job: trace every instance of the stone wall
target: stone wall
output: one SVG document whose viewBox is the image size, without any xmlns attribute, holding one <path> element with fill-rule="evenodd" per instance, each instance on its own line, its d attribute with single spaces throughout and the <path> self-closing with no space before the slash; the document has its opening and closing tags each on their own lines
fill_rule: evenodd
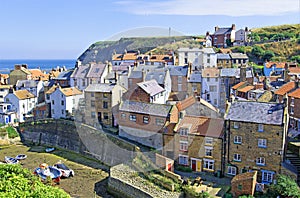
<svg viewBox="0 0 300 198">
<path fill-rule="evenodd" d="M 77 152 L 83 154 L 91 156 L 101 161 L 107 165 L 112 166 L 129 161 L 135 157 L 137 151 L 140 149 L 134 145 L 127 142 L 115 136 L 103 132 L 103 130 L 94 128 L 83 124 L 69 121 L 59 120 L 47 120 L 47 122 L 43 121 L 22 124 L 20 128 L 22 140 L 38 144 L 47 145 L 65 149 Z"/>
</svg>

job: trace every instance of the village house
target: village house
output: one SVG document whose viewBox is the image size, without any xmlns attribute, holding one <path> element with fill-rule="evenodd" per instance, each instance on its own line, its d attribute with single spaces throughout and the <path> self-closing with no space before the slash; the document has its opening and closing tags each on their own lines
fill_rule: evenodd
<svg viewBox="0 0 300 198">
<path fill-rule="evenodd" d="M 168 157 L 175 160 L 176 164 L 190 167 L 193 171 L 200 172 L 204 171 L 209 172 L 216 173 L 220 176 L 223 172 L 224 155 L 222 157 L 223 137 L 223 126 L 224 122 L 223 119 L 218 119 L 205 117 L 189 116 L 186 115 L 172 129 L 167 130 L 163 133 L 164 141 L 163 154 Z"/>
<path fill-rule="evenodd" d="M 197 71 L 195 71 L 190 74 L 189 73 L 188 82 L 188 90 L 187 92 L 189 96 L 194 96 L 200 98 L 201 98 L 202 84 L 202 76 L 201 72 Z"/>
<path fill-rule="evenodd" d="M 60 72 L 58 76 L 53 78 L 52 79 L 53 83 L 55 84 L 59 84 L 61 87 L 66 88 L 64 87 L 69 87 L 71 86 L 70 82 L 71 76 L 73 72 L 73 70 L 68 70 L 70 71 L 64 71 Z"/>
<path fill-rule="evenodd" d="M 294 81 L 290 81 L 283 85 L 278 89 L 274 92 L 274 100 L 277 102 L 283 102 L 283 100 L 286 94 L 287 94 L 296 89 L 296 83 Z"/>
<path fill-rule="evenodd" d="M 288 94 L 288 101 L 289 123 L 289 136 L 294 137 L 298 137 L 296 136 L 300 135 L 300 88 L 298 88 L 292 92 Z"/>
<path fill-rule="evenodd" d="M 247 28 L 249 27 L 245 27 L 245 29 L 240 29 L 235 32 L 235 42 L 234 40 L 233 46 L 244 46 L 248 44 L 249 42 L 249 37 L 251 33 L 251 31 Z"/>
<path fill-rule="evenodd" d="M 202 96 L 201 98 L 205 99 L 205 100 L 213 105 L 218 108 L 220 105 L 220 76 L 219 74 L 220 70 L 216 68 L 207 68 L 202 71 Z"/>
<path fill-rule="evenodd" d="M 123 63 L 127 63 L 134 64 L 136 62 L 137 58 L 138 52 L 134 51 L 130 51 L 124 50 L 126 51 L 122 54 L 113 54 L 112 59 L 112 65 L 115 66 L 121 65 Z"/>
<path fill-rule="evenodd" d="M 50 77 L 49 74 L 45 73 L 47 72 L 42 71 L 39 69 L 29 69 L 29 70 L 31 74 L 31 78 L 32 80 L 41 81 L 48 81 Z"/>
<path fill-rule="evenodd" d="M 32 79 L 31 73 L 28 69 L 27 65 L 25 64 L 20 65 L 18 64 L 19 65 L 15 65 L 14 70 L 11 71 L 9 75 L 9 84 L 11 85 L 15 85 L 18 80 L 28 80 Z"/>
<path fill-rule="evenodd" d="M 139 65 L 153 65 L 160 66 L 171 65 L 175 65 L 176 58 L 174 54 L 163 54 L 161 55 L 155 54 L 149 53 L 151 54 L 141 54 L 137 55 L 136 62 Z"/>
<path fill-rule="evenodd" d="M 246 65 L 248 63 L 249 59 L 247 55 L 242 53 L 230 53 L 229 56 L 230 54 L 232 66 L 236 66 L 241 67 L 242 65 Z"/>
<path fill-rule="evenodd" d="M 265 62 L 264 65 L 263 71 L 265 76 L 268 77 L 274 75 L 283 75 L 283 73 L 285 69 L 285 64 L 287 63 L 283 62 Z"/>
<path fill-rule="evenodd" d="M 211 33 L 212 40 L 212 44 L 214 47 L 223 48 L 229 47 L 235 40 L 236 27 L 235 24 L 231 24 L 233 25 L 230 27 L 221 28 L 217 26 L 215 27 L 215 31 L 212 35 Z"/>
<path fill-rule="evenodd" d="M 140 71 L 134 71 L 130 70 L 128 74 L 128 90 L 134 89 L 136 86 L 136 84 L 144 81 L 145 73 L 146 72 Z"/>
<path fill-rule="evenodd" d="M 70 78 L 70 83 L 71 87 L 75 87 L 82 91 L 88 86 L 88 79 L 86 77 L 89 71 L 90 67 L 90 65 L 83 65 L 76 67 L 72 74 Z"/>
<path fill-rule="evenodd" d="M 126 100 L 121 102 L 119 110 L 119 117 L 118 121 L 119 125 L 119 136 L 156 149 L 158 150 L 162 150 L 163 143 L 163 139 L 162 135 L 161 130 L 167 122 L 170 123 L 178 123 L 178 111 L 176 106 L 161 104 L 150 103 Z"/>
<path fill-rule="evenodd" d="M 171 84 L 171 91 L 174 92 L 187 92 L 187 83 L 188 69 L 189 71 L 188 66 L 169 66 L 167 67 L 170 72 L 172 86 Z"/>
<path fill-rule="evenodd" d="M 85 104 L 85 122 L 90 125 L 94 126 L 95 124 L 99 124 L 107 126 L 117 126 L 118 122 L 118 110 L 122 95 L 126 90 L 126 89 L 119 85 L 115 84 L 106 84 L 100 83 L 102 84 L 90 84 L 86 89 L 84 93 Z"/>
<path fill-rule="evenodd" d="M 258 171 L 258 183 L 272 184 L 276 174 L 281 174 L 281 163 L 283 162 L 286 149 L 287 121 L 287 116 L 284 103 L 270 103 L 243 101 L 235 101 L 229 107 L 228 112 L 225 116 L 226 132 L 227 143 L 226 148 L 227 162 L 226 173 L 228 176 L 246 172 Z"/>
<path fill-rule="evenodd" d="M 88 72 L 86 76 L 87 82 L 87 86 L 91 84 L 96 84 L 103 83 L 105 82 L 105 78 L 108 74 L 108 64 L 92 64 L 90 67 Z"/>
<path fill-rule="evenodd" d="M 25 89 L 29 91 L 29 92 L 33 94 L 37 97 L 39 97 L 39 95 L 43 89 L 43 83 L 44 85 L 43 81 L 39 80 L 40 81 L 32 80 L 18 80 L 16 83 L 15 88 L 16 86 L 16 90 L 25 90 Z"/>
<path fill-rule="evenodd" d="M 81 91 L 74 87 L 64 88 L 62 88 L 58 85 L 54 85 L 53 87 L 46 92 L 46 102 L 51 104 L 50 105 L 50 117 L 55 119 L 66 118 L 72 118 L 76 109 L 80 99 L 83 98 L 83 94 Z"/>
<path fill-rule="evenodd" d="M 4 97 L 5 99 L 5 97 L 9 92 L 9 90 L 14 86 L 10 85 L 0 85 L 0 102 L 5 102 Z"/>
<path fill-rule="evenodd" d="M 231 68 L 232 66 L 231 58 L 229 54 L 217 53 L 217 67 L 220 68 Z"/>
<path fill-rule="evenodd" d="M 27 90 L 21 90 L 15 91 L 12 89 L 11 88 L 9 92 L 5 97 L 5 103 L 9 103 L 12 105 L 11 108 L 12 111 L 16 112 L 18 121 L 20 122 L 24 122 L 27 119 L 32 117 L 32 111 L 35 106 L 37 103 L 37 97 L 31 93 Z"/>
<path fill-rule="evenodd" d="M 16 117 L 17 119 L 16 111 L 15 113 L 12 109 L 12 104 L 8 103 L 0 102 L 0 123 L 3 124 L 13 124 L 17 121 Z"/>
<path fill-rule="evenodd" d="M 9 74 L 0 74 L 0 85 L 8 85 L 9 83 Z"/>
</svg>

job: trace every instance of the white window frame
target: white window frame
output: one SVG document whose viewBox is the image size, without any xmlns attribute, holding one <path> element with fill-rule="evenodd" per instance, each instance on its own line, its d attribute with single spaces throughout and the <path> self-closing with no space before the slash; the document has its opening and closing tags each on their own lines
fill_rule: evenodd
<svg viewBox="0 0 300 198">
<path fill-rule="evenodd" d="M 188 165 L 188 163 L 189 157 L 185 155 L 179 155 L 178 160 L 178 164 L 183 165 Z"/>
<path fill-rule="evenodd" d="M 290 106 L 290 114 L 293 115 L 294 113 L 294 107 L 292 106 Z"/>
<path fill-rule="evenodd" d="M 213 143 L 213 138 L 209 137 L 205 137 L 205 144 L 210 145 L 214 144 Z"/>
<path fill-rule="evenodd" d="M 181 127 L 180 130 L 180 136 L 186 136 L 184 137 L 188 136 L 188 133 L 189 129 L 185 127 Z"/>
<path fill-rule="evenodd" d="M 240 127 L 240 123 L 238 122 L 233 122 L 233 127 L 234 129 L 238 129 Z"/>
<path fill-rule="evenodd" d="M 149 116 L 143 116 L 143 122 L 144 124 L 148 124 L 149 122 Z"/>
<path fill-rule="evenodd" d="M 234 144 L 242 144 L 242 136 L 234 136 Z"/>
<path fill-rule="evenodd" d="M 294 106 L 294 97 L 291 97 L 291 104 L 289 105 Z"/>
<path fill-rule="evenodd" d="M 233 157 L 233 160 L 237 162 L 241 162 L 242 161 L 241 156 L 240 154 L 235 153 Z"/>
<path fill-rule="evenodd" d="M 256 165 L 263 166 L 265 166 L 266 165 L 266 161 L 264 157 L 258 157 L 256 160 Z"/>
<path fill-rule="evenodd" d="M 136 115 L 130 114 L 129 119 L 130 121 L 135 122 L 136 122 Z"/>
<path fill-rule="evenodd" d="M 258 147 L 261 148 L 267 148 L 267 139 L 258 139 Z"/>
<path fill-rule="evenodd" d="M 236 175 L 237 173 L 237 168 L 233 166 L 228 166 L 227 170 L 227 174 L 230 175 Z"/>
<path fill-rule="evenodd" d="M 264 131 L 264 127 L 263 124 L 258 124 L 258 132 L 263 132 Z"/>
<path fill-rule="evenodd" d="M 182 141 L 178 142 L 180 143 L 180 151 L 188 151 L 188 142 L 186 141 Z"/>
<path fill-rule="evenodd" d="M 203 159 L 203 168 L 208 170 L 212 170 L 213 172 L 214 168 L 214 160 L 207 159 Z"/>
<path fill-rule="evenodd" d="M 209 147 L 205 146 L 205 156 L 212 157 L 213 157 L 213 147 Z"/>
<path fill-rule="evenodd" d="M 272 183 L 273 181 L 273 175 L 276 174 L 272 171 L 266 171 L 262 170 L 261 172 L 262 172 L 261 176 L 262 174 L 262 183 Z"/>
</svg>

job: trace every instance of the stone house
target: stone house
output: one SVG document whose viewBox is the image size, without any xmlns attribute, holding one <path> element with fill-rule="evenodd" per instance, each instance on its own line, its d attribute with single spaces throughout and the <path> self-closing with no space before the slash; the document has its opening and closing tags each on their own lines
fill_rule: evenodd
<svg viewBox="0 0 300 198">
<path fill-rule="evenodd" d="M 206 117 L 190 116 L 186 115 L 171 129 L 167 129 L 165 133 L 163 133 L 164 145 L 163 154 L 169 158 L 174 159 L 178 165 L 186 166 L 190 167 L 194 171 L 200 172 L 204 171 L 221 174 L 223 171 L 223 165 L 224 159 L 222 155 L 223 139 L 223 126 L 224 122 L 223 119 L 211 118 Z"/>
<path fill-rule="evenodd" d="M 235 41 L 235 36 L 236 28 L 235 24 L 231 24 L 233 25 L 230 27 L 221 28 L 217 26 L 215 28 L 215 32 L 211 35 L 212 39 L 212 45 L 215 47 L 222 48 L 224 48 L 228 47 L 228 43 L 231 42 L 231 43 Z"/>
<path fill-rule="evenodd" d="M 170 72 L 171 80 L 171 91 L 174 92 L 187 92 L 187 82 L 188 70 L 189 70 L 188 66 L 169 66 L 167 67 Z"/>
<path fill-rule="evenodd" d="M 9 74 L 0 74 L 0 85 L 8 85 L 9 83 Z"/>
<path fill-rule="evenodd" d="M 229 54 L 217 53 L 217 67 L 220 68 L 231 68 L 232 66 L 231 58 Z"/>
<path fill-rule="evenodd" d="M 142 65 L 154 65 L 158 66 L 171 65 L 175 65 L 176 58 L 174 54 L 160 54 L 162 55 L 155 54 L 149 53 L 151 54 L 141 54 L 137 55 L 136 62 L 137 64 Z"/>
<path fill-rule="evenodd" d="M 258 182 L 268 184 L 272 183 L 275 175 L 281 173 L 281 165 L 284 159 L 286 148 L 287 124 L 287 114 L 285 104 L 281 103 L 267 103 L 248 101 L 236 101 L 231 104 L 228 109 L 228 113 L 225 115 L 226 141 L 227 143 L 226 148 L 227 162 L 226 173 L 228 176 L 246 172 L 258 171 Z"/>
<path fill-rule="evenodd" d="M 294 90 L 295 90 L 296 87 L 296 83 L 293 81 L 289 82 L 287 82 L 287 83 L 283 85 L 278 89 L 274 92 L 274 98 L 276 102 L 283 102 L 284 96 Z"/>
<path fill-rule="evenodd" d="M 300 134 L 300 88 L 299 88 L 288 94 L 288 103 L 289 121 L 290 121 L 289 126 L 289 136 L 295 137 Z"/>
<path fill-rule="evenodd" d="M 251 31 L 247 28 L 249 27 L 245 27 L 245 29 L 240 29 L 235 32 L 235 40 L 233 44 L 235 46 L 244 46 L 248 44 L 249 40 L 249 38 L 248 38 L 251 33 Z"/>
<path fill-rule="evenodd" d="M 18 121 L 20 122 L 24 122 L 25 120 L 26 119 L 32 117 L 32 111 L 35 106 L 37 103 L 37 97 L 31 93 L 27 90 L 22 90 L 14 91 L 11 89 L 9 93 L 5 96 L 5 101 L 6 103 L 10 103 L 12 105 L 11 108 L 12 111 L 16 112 Z"/>
<path fill-rule="evenodd" d="M 235 65 L 241 67 L 239 66 L 244 65 L 248 63 L 249 59 L 247 55 L 242 53 L 230 53 L 231 61 L 232 66 L 234 66 Z"/>
<path fill-rule="evenodd" d="M 129 70 L 128 77 L 128 90 L 130 90 L 136 87 L 136 84 L 144 81 L 145 73 L 141 71 L 135 71 Z"/>
<path fill-rule="evenodd" d="M 202 74 L 202 96 L 201 98 L 205 99 L 205 100 L 213 105 L 218 108 L 220 105 L 220 83 L 220 70 L 216 68 L 205 68 L 207 69 L 203 69 Z"/>
<path fill-rule="evenodd" d="M 31 72 L 29 71 L 27 65 L 25 64 L 21 64 L 23 65 L 15 65 L 14 70 L 11 71 L 9 75 L 9 84 L 11 85 L 15 85 L 18 80 L 30 80 L 32 76 L 31 77 Z"/>
<path fill-rule="evenodd" d="M 95 84 L 103 83 L 105 82 L 105 78 L 108 74 L 108 64 L 92 64 L 89 69 L 88 74 L 87 72 L 86 78 L 88 82 L 88 84 L 86 85 Z"/>
<path fill-rule="evenodd" d="M 50 105 L 50 117 L 55 119 L 66 118 L 72 118 L 74 115 L 75 110 L 76 110 L 80 99 L 83 98 L 83 94 L 80 90 L 75 87 L 62 88 L 58 85 L 54 85 L 53 87 L 46 92 L 46 102 L 51 104 Z"/>
<path fill-rule="evenodd" d="M 176 106 L 161 104 L 150 103 L 126 100 L 121 102 L 119 110 L 119 117 L 118 121 L 119 125 L 119 136 L 139 143 L 143 145 L 151 147 L 156 149 L 161 150 L 163 145 L 163 141 L 161 129 L 165 126 L 166 123 L 174 123 L 178 122 L 178 111 Z"/>
<path fill-rule="evenodd" d="M 249 195 L 253 196 L 255 191 L 257 178 L 257 171 L 253 171 L 255 172 L 249 172 L 236 175 L 231 181 L 231 194 L 232 194 L 234 198 L 238 198 L 240 196 L 245 195 Z"/>
<path fill-rule="evenodd" d="M 86 77 L 89 71 L 90 67 L 90 65 L 83 65 L 76 67 L 73 72 L 71 76 L 70 77 L 70 85 L 71 87 L 75 87 L 79 89 L 81 91 L 85 90 L 85 89 L 88 85 L 88 79 Z"/>
<path fill-rule="evenodd" d="M 188 82 L 188 88 L 187 92 L 189 96 L 193 96 L 201 98 L 202 84 L 202 75 L 199 71 L 195 71 L 190 74 L 189 73 Z"/>
<path fill-rule="evenodd" d="M 115 84 L 106 84 L 100 83 L 102 84 L 90 84 L 86 89 L 84 93 L 84 98 L 86 106 L 85 107 L 85 122 L 88 124 L 93 126 L 95 123 L 100 124 L 107 126 L 117 126 L 118 122 L 118 111 L 119 105 L 121 101 L 122 95 L 126 90 L 122 86 Z"/>
</svg>

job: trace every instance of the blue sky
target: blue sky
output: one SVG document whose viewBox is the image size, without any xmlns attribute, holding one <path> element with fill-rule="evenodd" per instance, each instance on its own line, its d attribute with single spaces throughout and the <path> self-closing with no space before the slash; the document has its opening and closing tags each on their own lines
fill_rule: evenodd
<svg viewBox="0 0 300 198">
<path fill-rule="evenodd" d="M 214 26 L 225 27 L 229 27 L 234 22 L 238 29 L 246 26 L 250 28 L 274 25 L 300 23 L 300 15 L 299 0 L 216 0 L 212 1 L 194 0 L 167 0 L 163 1 L 153 0 L 86 0 L 82 1 L 70 0 L 0 0 L 0 59 L 77 59 L 82 52 L 94 42 L 108 39 L 117 34 L 127 30 L 146 27 L 155 27 L 174 30 L 186 35 L 203 35 L 207 31 L 213 32 Z"/>
</svg>

